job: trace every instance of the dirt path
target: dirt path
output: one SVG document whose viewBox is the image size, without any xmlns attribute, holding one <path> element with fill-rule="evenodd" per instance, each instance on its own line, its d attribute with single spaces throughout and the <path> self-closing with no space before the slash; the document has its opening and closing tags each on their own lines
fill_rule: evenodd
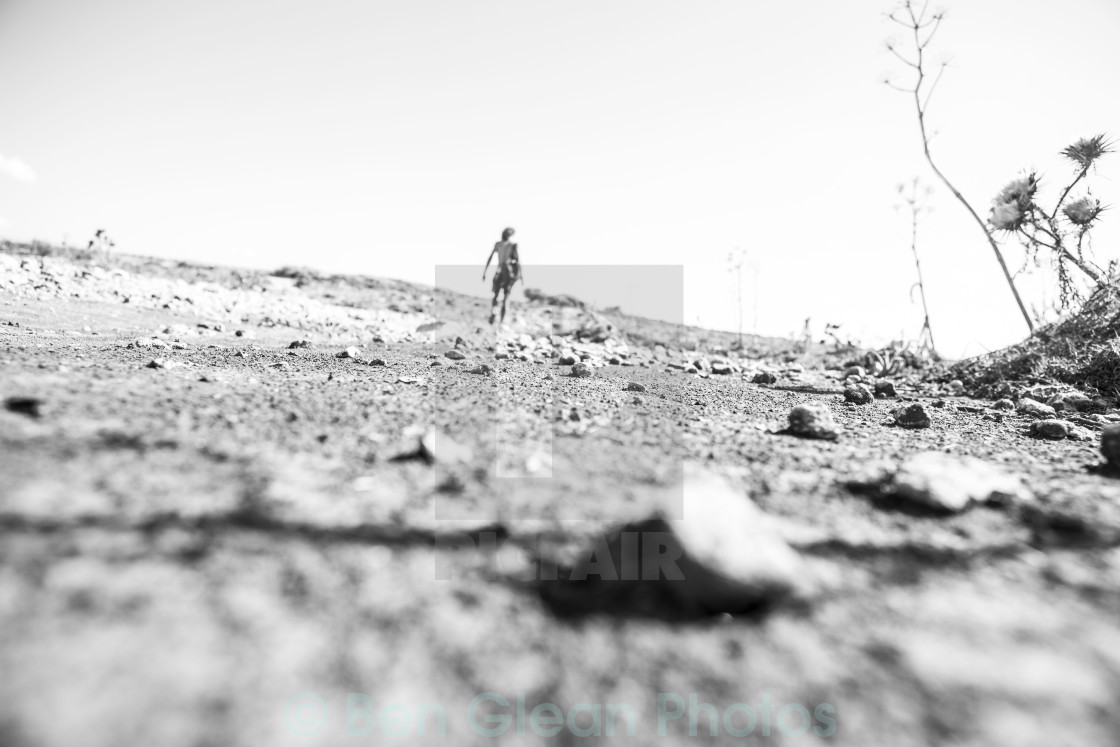
<svg viewBox="0 0 1120 747">
<path fill-rule="evenodd" d="M 922 431 L 887 426 L 895 400 L 849 405 L 840 396 L 787 390 L 790 386 L 839 387 L 836 372 L 795 372 L 783 361 L 736 361 L 732 375 L 684 374 L 685 353 L 550 338 L 521 306 L 511 331 L 498 337 L 473 327 L 477 303 L 448 296 L 421 298 L 408 287 L 253 286 L 254 280 L 191 282 L 190 269 L 121 275 L 51 258 L 43 265 L 0 256 L 0 429 L 0 745 L 476 744 L 600 743 L 623 737 L 579 737 L 593 714 L 584 712 L 549 738 L 518 721 L 518 694 L 534 705 L 622 704 L 634 711 L 635 745 L 658 741 L 659 726 L 676 742 L 790 744 L 814 741 L 814 727 L 829 733 L 819 741 L 850 745 L 1106 745 L 1120 732 L 1120 481 L 1089 470 L 1100 461 L 1095 441 L 1032 439 L 1025 416 L 995 417 L 989 403 L 946 398 Z M 567 557 L 617 526 L 648 518 L 687 462 L 727 476 L 767 514 L 774 532 L 800 555 L 805 597 L 755 613 L 678 619 L 655 605 L 638 616 L 604 602 L 592 615 L 565 608 L 527 577 L 523 548 Z M 978 457 L 1023 478 L 1030 496 L 949 515 L 933 514 L 852 487 L 926 449 Z M 779 435 L 791 406 L 823 402 L 846 431 L 836 443 Z M 718 736 L 710 738 L 708 714 L 689 735 L 689 696 L 716 707 Z M 591 376 L 579 379 L 557 361 L 562 349 L 586 354 Z M 779 373 L 781 389 L 749 383 L 762 365 Z M 746 703 L 760 720 L 749 737 L 732 736 L 747 719 Z M 472 710 L 472 700 L 489 691 L 508 698 L 508 708 L 491 698 Z"/>
</svg>

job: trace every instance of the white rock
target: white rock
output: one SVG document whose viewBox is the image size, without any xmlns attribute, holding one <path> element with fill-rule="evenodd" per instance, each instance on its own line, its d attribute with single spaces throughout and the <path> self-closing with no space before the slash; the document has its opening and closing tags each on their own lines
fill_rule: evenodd
<svg viewBox="0 0 1120 747">
<path fill-rule="evenodd" d="M 1020 399 L 1015 409 L 1020 413 L 1036 419 L 1041 419 L 1054 418 L 1056 414 L 1055 408 L 1037 401 L 1030 398 L 1025 397 Z"/>
<path fill-rule="evenodd" d="M 690 465 L 685 472 L 683 499 L 683 519 L 668 521 L 684 552 L 678 564 L 692 592 L 703 605 L 712 610 L 731 611 L 745 609 L 767 598 L 803 591 L 804 568 L 801 557 L 783 539 L 777 522 L 767 515 L 741 490 L 735 487 L 724 477 Z M 672 506 L 668 506 L 665 513 L 671 517 Z"/>
<path fill-rule="evenodd" d="M 1028 498 L 1029 494 L 1019 477 L 1008 474 L 1001 469 L 977 458 L 951 455 L 941 452 L 923 452 L 910 457 L 901 464 L 893 477 L 893 489 L 899 497 L 945 511 L 960 512 L 972 504 L 999 498 Z"/>
</svg>

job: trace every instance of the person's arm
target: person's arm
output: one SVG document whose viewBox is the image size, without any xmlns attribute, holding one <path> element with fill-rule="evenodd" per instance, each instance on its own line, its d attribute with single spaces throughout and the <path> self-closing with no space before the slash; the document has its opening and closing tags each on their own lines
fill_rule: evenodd
<svg viewBox="0 0 1120 747">
<path fill-rule="evenodd" d="M 486 274 L 494 256 L 497 251 L 497 247 L 494 247 L 491 252 L 487 259 L 482 278 L 484 281 L 486 278 Z"/>
<path fill-rule="evenodd" d="M 512 248 L 512 256 L 516 261 L 517 266 L 518 270 L 518 277 L 524 284 L 523 273 L 523 266 L 520 260 L 518 247 L 515 243 Z"/>
</svg>

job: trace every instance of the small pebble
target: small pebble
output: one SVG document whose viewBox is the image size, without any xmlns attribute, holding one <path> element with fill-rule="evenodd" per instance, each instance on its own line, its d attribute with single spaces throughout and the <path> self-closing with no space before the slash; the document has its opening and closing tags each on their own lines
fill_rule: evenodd
<svg viewBox="0 0 1120 747">
<path fill-rule="evenodd" d="M 915 403 L 908 406 L 896 409 L 893 413 L 895 424 L 901 427 L 915 429 L 922 429 L 931 427 L 931 418 L 923 406 L 919 403 Z"/>
<path fill-rule="evenodd" d="M 874 389 L 874 394 L 876 397 L 889 398 L 895 398 L 897 394 L 894 383 L 890 381 L 884 381 L 880 380 L 875 382 Z"/>
<path fill-rule="evenodd" d="M 789 413 L 789 432 L 802 437 L 826 440 L 835 440 L 842 434 L 842 428 L 836 424 L 828 407 L 820 403 L 808 403 L 795 406 Z"/>
<path fill-rule="evenodd" d="M 874 397 L 870 388 L 862 384 L 854 384 L 845 388 L 844 393 L 844 397 L 845 401 L 860 405 L 868 404 L 873 401 Z"/>
<path fill-rule="evenodd" d="M 1113 424 L 1104 427 L 1101 434 L 1101 444 L 1100 449 L 1108 464 L 1115 469 L 1120 470 L 1120 425 Z"/>
<path fill-rule="evenodd" d="M 1069 425 L 1064 421 L 1056 419 L 1042 419 L 1032 423 L 1030 429 L 1030 433 L 1037 438 L 1052 440 L 1061 440 L 1067 438 L 1070 434 Z"/>
</svg>

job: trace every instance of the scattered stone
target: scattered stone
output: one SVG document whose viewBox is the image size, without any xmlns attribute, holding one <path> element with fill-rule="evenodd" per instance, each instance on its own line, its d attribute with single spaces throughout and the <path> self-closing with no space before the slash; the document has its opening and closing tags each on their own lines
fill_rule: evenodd
<svg viewBox="0 0 1120 747">
<path fill-rule="evenodd" d="M 387 365 L 385 360 L 380 358 L 374 358 L 369 361 L 368 365 L 373 366 L 383 366 Z"/>
<path fill-rule="evenodd" d="M 581 418 L 576 407 L 572 407 L 568 415 L 568 419 L 573 422 L 580 422 Z"/>
<path fill-rule="evenodd" d="M 5 409 L 11 412 L 33 418 L 37 418 L 41 417 L 41 411 L 44 401 L 39 398 L 27 396 L 15 396 L 7 398 L 4 402 Z"/>
<path fill-rule="evenodd" d="M 608 365 L 622 365 L 622 359 L 617 356 L 611 356 L 608 360 Z"/>
<path fill-rule="evenodd" d="M 1019 413 L 1035 419 L 1043 419 L 1054 418 L 1056 412 L 1054 408 L 1030 398 L 1025 397 L 1019 400 L 1016 409 Z"/>
<path fill-rule="evenodd" d="M 952 396 L 960 396 L 964 391 L 964 385 L 962 381 L 958 379 L 950 380 L 948 387 L 949 391 Z"/>
<path fill-rule="evenodd" d="M 951 455 L 941 452 L 923 452 L 906 459 L 884 487 L 898 497 L 942 511 L 960 512 L 972 504 L 1007 499 L 1026 498 L 1028 494 L 1019 478 L 1011 475 L 991 464 L 972 457 Z"/>
<path fill-rule="evenodd" d="M 164 358 L 152 358 L 146 365 L 147 368 L 165 370 L 167 370 L 179 367 L 185 364 Z"/>
<path fill-rule="evenodd" d="M 842 378 L 846 379 L 850 377 L 862 378 L 866 376 L 866 370 L 861 366 L 855 365 L 857 366 L 850 366 L 843 371 Z"/>
<path fill-rule="evenodd" d="M 904 407 L 899 408 L 893 411 L 894 420 L 895 424 L 901 427 L 915 429 L 929 428 L 931 425 L 931 418 L 923 406 L 919 403 L 915 403 Z"/>
<path fill-rule="evenodd" d="M 454 343 L 454 348 L 468 347 L 468 344 L 466 340 L 460 336 L 457 336 Z"/>
<path fill-rule="evenodd" d="M 1089 410 L 1092 406 L 1092 401 L 1087 395 L 1074 391 L 1057 393 L 1047 400 L 1047 404 L 1055 409 L 1055 411 L 1078 412 Z"/>
<path fill-rule="evenodd" d="M 624 391 L 645 392 L 647 387 L 641 384 L 636 382 L 630 381 L 625 385 Z"/>
<path fill-rule="evenodd" d="M 504 352 L 497 352 L 494 356 L 496 360 L 505 360 L 510 357 L 508 353 Z"/>
<path fill-rule="evenodd" d="M 1052 440 L 1062 440 L 1066 438 L 1070 435 L 1070 431 L 1069 424 L 1063 420 L 1053 419 L 1042 419 L 1032 423 L 1030 429 L 1030 434 L 1037 438 Z"/>
<path fill-rule="evenodd" d="M 1000 399 L 993 403 L 992 407 L 997 410 L 1008 411 L 1015 409 L 1015 405 L 1012 400 L 1004 398 L 1005 399 Z"/>
<path fill-rule="evenodd" d="M 312 343 L 307 340 L 298 340 L 290 342 L 288 349 L 293 349 L 308 348 L 312 347 Z"/>
<path fill-rule="evenodd" d="M 592 371 L 590 367 L 583 363 L 578 363 L 573 366 L 572 365 L 571 376 L 577 378 L 584 378 L 592 376 Z"/>
<path fill-rule="evenodd" d="M 893 398 L 898 397 L 894 383 L 890 381 L 881 380 L 874 383 L 874 395 L 878 398 Z"/>
<path fill-rule="evenodd" d="M 826 405 L 819 403 L 808 403 L 795 406 L 789 413 L 789 432 L 800 437 L 828 440 L 835 440 L 842 434 L 842 429 L 834 420 L 831 412 Z"/>
<path fill-rule="evenodd" d="M 441 463 L 446 464 L 467 464 L 473 459 L 473 452 L 469 447 L 460 444 L 444 434 L 438 432 L 434 429 L 428 429 L 420 437 L 413 436 L 406 438 L 406 445 L 388 460 L 394 462 L 416 460 L 424 461 L 429 464 Z M 416 432 L 416 428 L 409 428 L 412 433 Z"/>
<path fill-rule="evenodd" d="M 485 364 L 481 364 L 473 368 L 468 370 L 467 373 L 481 375 L 490 375 L 492 371 L 491 367 Z"/>
<path fill-rule="evenodd" d="M 1100 449 L 1107 462 L 1113 469 L 1120 470 L 1120 425 L 1115 424 L 1104 427 L 1101 434 L 1101 442 Z"/>
<path fill-rule="evenodd" d="M 849 402 L 859 405 L 867 404 L 873 401 L 874 397 L 870 388 L 862 384 L 855 384 L 845 388 L 844 393 L 844 399 Z"/>
<path fill-rule="evenodd" d="M 777 377 L 773 373 L 767 372 L 761 372 L 754 375 L 751 382 L 757 384 L 770 385 L 777 383 Z"/>
<path fill-rule="evenodd" d="M 560 356 L 558 360 L 558 365 L 574 365 L 580 362 L 580 359 L 574 355 L 570 353 L 565 353 Z"/>
<path fill-rule="evenodd" d="M 466 355 L 457 349 L 453 349 L 448 351 L 444 354 L 448 359 L 455 360 L 462 360 L 466 358 Z"/>
<path fill-rule="evenodd" d="M 358 348 L 351 346 L 336 355 L 336 358 L 343 359 L 360 359 L 361 354 Z"/>
<path fill-rule="evenodd" d="M 604 342 L 609 339 L 616 337 L 616 331 L 612 323 L 605 317 L 591 310 L 567 307 L 562 307 L 553 310 L 552 322 L 554 334 L 565 337 L 573 337 L 593 342 Z"/>
<path fill-rule="evenodd" d="M 1103 414 L 1114 407 L 1114 401 L 1105 397 L 1095 397 L 1090 400 L 1087 406 L 1084 407 L 1082 411 L 1097 414 Z"/>
<path fill-rule="evenodd" d="M 729 375 L 733 373 L 733 367 L 727 361 L 718 360 L 711 362 L 710 369 L 711 373 L 715 375 Z"/>
</svg>

